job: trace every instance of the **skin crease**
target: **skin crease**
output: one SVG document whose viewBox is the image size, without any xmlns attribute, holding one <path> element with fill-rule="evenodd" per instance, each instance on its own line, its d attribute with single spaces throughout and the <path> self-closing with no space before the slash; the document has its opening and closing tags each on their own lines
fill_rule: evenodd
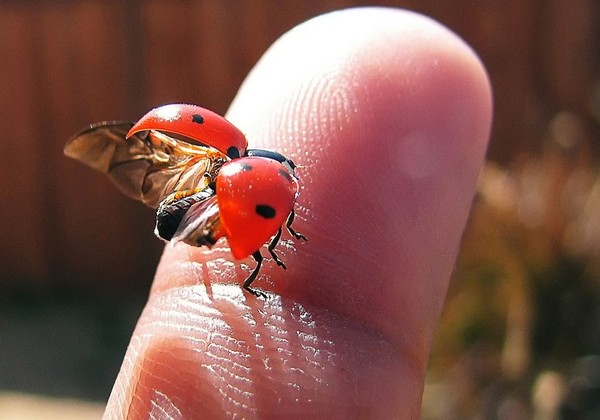
<svg viewBox="0 0 600 420">
<path fill-rule="evenodd" d="M 135 331 L 105 413 L 105 418 L 378 418 L 418 418 L 429 350 L 483 161 L 491 123 L 491 91 L 484 68 L 467 45 L 451 32 L 428 18 L 402 10 L 374 8 L 334 12 L 306 22 L 283 36 L 263 57 L 245 81 L 226 116 L 246 134 L 252 147 L 277 149 L 300 165 L 301 188 L 294 227 L 309 238 L 307 243 L 293 240 L 286 233 L 277 250 L 288 267 L 286 273 L 267 258 L 254 286 L 270 294 L 266 302 L 242 291 L 241 284 L 255 264 L 252 258 L 234 263 L 223 239 L 210 251 L 180 244 L 166 247 L 148 302 Z"/>
</svg>

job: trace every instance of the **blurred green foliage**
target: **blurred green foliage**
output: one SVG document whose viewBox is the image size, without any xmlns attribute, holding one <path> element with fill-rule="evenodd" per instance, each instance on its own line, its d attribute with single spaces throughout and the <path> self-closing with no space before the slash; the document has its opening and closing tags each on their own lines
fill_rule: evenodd
<svg viewBox="0 0 600 420">
<path fill-rule="evenodd" d="M 424 403 L 424 418 L 502 418 L 507 413 L 513 418 L 555 418 L 571 404 L 573 385 L 569 385 L 579 361 L 588 356 L 600 354 L 600 175 L 590 136 L 576 114 L 561 113 L 551 122 L 547 142 L 539 155 L 518 156 L 507 169 L 489 162 L 481 175 L 478 191 L 467 228 L 431 358 L 428 387 Z"/>
</svg>

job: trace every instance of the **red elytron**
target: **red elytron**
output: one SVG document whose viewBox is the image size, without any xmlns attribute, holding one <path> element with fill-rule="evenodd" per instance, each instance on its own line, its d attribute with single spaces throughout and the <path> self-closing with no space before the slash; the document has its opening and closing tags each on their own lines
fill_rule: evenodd
<svg viewBox="0 0 600 420">
<path fill-rule="evenodd" d="M 215 149 L 231 158 L 239 157 L 244 155 L 248 145 L 246 138 L 240 130 L 220 115 L 195 105 L 185 104 L 171 104 L 155 108 L 146 114 L 132 126 L 126 137 L 130 137 L 137 133 L 152 130 L 183 136 L 189 141 L 195 141 L 201 145 L 205 145 Z"/>
<path fill-rule="evenodd" d="M 244 282 L 244 288 L 256 296 L 267 296 L 262 292 L 249 287 L 259 273 L 263 258 L 259 248 L 268 241 L 268 251 L 276 263 L 285 269 L 285 265 L 274 252 L 284 225 L 295 239 L 307 239 L 291 228 L 298 189 L 294 163 L 279 153 L 260 149 L 248 149 L 245 136 L 224 118 L 213 112 L 194 105 L 174 104 L 155 108 L 137 122 L 104 122 L 92 125 L 71 139 L 65 147 L 65 154 L 107 175 L 125 194 L 157 209 L 156 235 L 165 240 L 181 241 L 194 246 L 213 246 L 220 237 L 226 237 L 234 258 L 241 259 L 251 255 L 257 262 L 257 266 Z"/>
</svg>

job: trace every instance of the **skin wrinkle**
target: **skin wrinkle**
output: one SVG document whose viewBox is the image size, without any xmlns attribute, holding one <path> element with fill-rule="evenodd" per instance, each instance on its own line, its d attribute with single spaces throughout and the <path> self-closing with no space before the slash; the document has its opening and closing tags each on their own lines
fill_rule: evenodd
<svg viewBox="0 0 600 420">
<path fill-rule="evenodd" d="M 136 406 L 136 412 L 131 413 L 131 418 L 142 418 L 148 406 L 155 402 L 154 396 L 157 388 L 163 393 L 169 396 L 170 401 L 182 414 L 182 418 L 187 418 L 185 410 L 178 408 L 191 402 L 196 404 L 199 413 L 206 412 L 206 407 L 202 406 L 204 400 L 198 400 L 194 394 L 185 396 L 179 391 L 191 385 L 195 380 L 199 378 L 193 370 L 193 362 L 188 360 L 183 346 L 175 341 L 169 343 L 164 341 L 154 346 L 150 347 L 144 358 L 144 363 L 141 369 L 141 375 L 136 392 L 139 397 L 139 402 Z M 154 360 L 162 360 L 160 367 L 168 366 L 172 369 L 180 369 L 175 376 L 167 374 L 153 365 Z M 173 359 L 177 359 L 178 364 L 172 363 Z M 167 380 L 176 377 L 177 381 Z M 152 384 L 152 386 L 145 385 Z"/>
<path fill-rule="evenodd" d="M 242 382 L 250 386 L 243 401 L 237 400 L 237 404 L 250 404 L 255 393 L 267 392 L 274 387 L 269 383 L 273 380 L 280 384 L 275 389 L 282 388 L 282 394 L 294 392 L 294 388 L 300 383 L 304 394 L 307 387 L 316 389 L 311 400 L 316 401 L 321 400 L 323 405 L 327 401 L 328 389 L 337 387 L 329 383 L 321 383 L 317 380 L 322 376 L 322 370 L 338 366 L 347 371 L 358 362 L 349 363 L 340 359 L 333 340 L 318 338 L 323 335 L 330 335 L 331 331 L 327 328 L 321 333 L 317 332 L 323 326 L 311 319 L 320 316 L 313 313 L 309 322 L 305 322 L 306 313 L 301 317 L 297 315 L 299 310 L 292 311 L 279 307 L 270 308 L 268 313 L 256 313 L 255 316 L 262 316 L 264 320 L 255 323 L 259 339 L 265 338 L 264 350 L 254 357 L 254 363 L 262 363 L 262 360 L 271 360 L 268 370 L 257 377 L 250 377 L 250 383 L 246 378 L 247 372 L 261 372 L 256 367 L 245 370 L 242 374 L 230 376 L 225 373 L 235 372 L 235 366 L 227 368 L 233 359 L 226 354 L 215 359 L 215 349 L 210 343 L 204 351 L 198 351 L 197 341 L 188 346 L 197 350 L 189 354 L 179 350 L 188 348 L 186 336 L 181 334 L 181 330 L 194 332 L 195 337 L 206 332 L 201 329 L 211 327 L 190 317 L 181 319 L 178 314 L 170 314 L 161 308 L 174 296 L 163 296 L 160 303 L 154 302 L 155 310 L 171 321 L 162 323 L 161 328 L 168 328 L 175 330 L 171 339 L 162 340 L 159 344 L 150 342 L 146 345 L 152 353 L 144 355 L 145 364 L 143 368 L 149 372 L 157 370 L 173 372 L 169 377 L 178 378 L 181 368 L 177 365 L 181 361 L 169 360 L 169 355 L 175 353 L 186 356 L 186 365 L 199 367 L 206 366 L 215 366 L 222 369 L 214 372 L 220 379 L 215 383 L 223 383 L 237 391 L 226 395 L 240 395 L 235 385 L 242 377 Z M 252 328 L 231 327 L 232 336 L 224 337 L 227 341 L 234 340 L 242 352 L 257 339 L 252 337 Z M 320 363 L 312 358 L 316 354 L 315 345 L 324 348 L 326 364 Z M 194 299 L 193 306 L 202 305 L 202 298 L 198 294 L 195 298 L 181 289 L 176 289 L 182 293 L 181 299 Z M 360 355 L 359 360 L 372 360 L 373 352 Z M 290 359 L 283 359 L 278 355 L 283 348 Z M 207 359 L 211 362 L 198 363 L 193 362 L 194 358 Z M 156 325 L 141 325 L 142 333 L 146 329 L 152 329 Z M 218 348 L 228 353 L 231 343 Z M 387 344 L 380 338 L 374 341 L 379 346 Z M 257 407 L 258 412 L 269 412 L 268 408 Z M 283 340 L 272 340 L 273 333 L 279 336 Z M 177 398 L 170 397 L 177 410 Z M 345 386 L 354 383 L 347 377 Z M 297 314 L 287 319 L 284 314 Z M 232 320 L 238 320 L 238 316 L 232 315 Z M 216 336 L 206 336 L 214 341 Z M 305 333 L 289 334 L 288 331 Z M 186 413 L 182 411 L 182 415 L 186 419 Z M 285 325 L 291 321 L 293 326 Z M 151 376 L 148 380 L 157 380 Z M 143 391 L 139 388 L 136 393 Z M 370 337 L 368 341 L 373 342 Z"/>
<path fill-rule="evenodd" d="M 151 418 L 162 419 L 183 419 L 181 413 L 169 398 L 168 396 L 155 390 L 155 399 L 157 402 L 153 401 L 152 408 L 150 415 Z"/>
</svg>

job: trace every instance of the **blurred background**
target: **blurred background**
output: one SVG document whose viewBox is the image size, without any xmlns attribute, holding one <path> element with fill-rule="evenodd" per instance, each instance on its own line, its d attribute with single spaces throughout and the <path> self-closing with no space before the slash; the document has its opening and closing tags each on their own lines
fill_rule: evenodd
<svg viewBox="0 0 600 420">
<path fill-rule="evenodd" d="M 134 323 L 142 308 L 163 245 L 152 234 L 154 212 L 120 194 L 107 179 L 62 156 L 62 149 L 68 137 L 93 121 L 137 118 L 156 105 L 188 101 L 224 113 L 247 72 L 274 40 L 301 21 L 335 9 L 367 5 L 405 7 L 433 17 L 457 32 L 477 51 L 489 71 L 495 93 L 495 117 L 490 148 L 432 356 L 423 406 L 423 418 L 478 418 L 503 419 L 600 418 L 600 175 L 598 161 L 600 130 L 600 6 L 596 0 L 422 0 L 418 1 L 284 0 L 3 0 L 0 4 L 0 124 L 3 155 L 0 182 L 0 321 L 0 418 L 7 418 L 10 408 L 53 405 L 45 399 L 31 399 L 25 394 L 98 403 L 94 405 L 68 404 L 75 418 L 98 417 L 116 376 Z"/>
</svg>

